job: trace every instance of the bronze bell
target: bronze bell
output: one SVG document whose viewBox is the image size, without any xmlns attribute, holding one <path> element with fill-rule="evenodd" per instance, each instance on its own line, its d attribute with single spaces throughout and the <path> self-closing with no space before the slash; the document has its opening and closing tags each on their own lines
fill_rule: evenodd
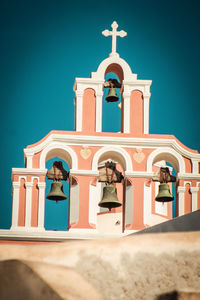
<svg viewBox="0 0 200 300">
<path fill-rule="evenodd" d="M 175 199 L 174 198 L 172 195 L 171 196 L 169 185 L 166 183 L 161 183 L 159 186 L 159 190 L 158 194 L 155 199 L 156 201 L 161 202 L 169 202 Z"/>
<path fill-rule="evenodd" d="M 112 86 L 109 88 L 109 91 L 107 97 L 105 98 L 107 102 L 115 102 L 119 100 L 119 97 L 117 96 L 115 88 Z"/>
<path fill-rule="evenodd" d="M 98 205 L 101 207 L 108 208 L 110 211 L 112 207 L 113 208 L 118 207 L 122 205 L 119 201 L 117 195 L 117 190 L 115 186 L 113 185 L 108 185 L 103 188 L 103 195 L 102 199 L 99 203 Z"/>
<path fill-rule="evenodd" d="M 51 185 L 51 190 L 49 194 L 48 194 L 46 198 L 50 200 L 60 201 L 63 200 L 67 199 L 67 197 L 64 193 L 63 190 L 63 186 L 62 182 L 54 180 L 52 184 Z"/>
</svg>

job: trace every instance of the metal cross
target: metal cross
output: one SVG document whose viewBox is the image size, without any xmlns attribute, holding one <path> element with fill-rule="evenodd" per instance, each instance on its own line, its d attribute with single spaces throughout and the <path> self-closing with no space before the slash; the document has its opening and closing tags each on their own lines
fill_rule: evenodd
<svg viewBox="0 0 200 300">
<path fill-rule="evenodd" d="M 113 30 L 111 31 L 107 30 L 107 29 L 102 32 L 103 35 L 107 37 L 110 36 L 112 36 L 112 51 L 110 55 L 116 55 L 116 41 L 117 43 L 116 37 L 118 36 L 122 37 L 122 38 L 126 36 L 128 34 L 125 31 L 121 30 L 122 31 L 117 31 L 118 25 L 116 21 L 114 21 L 111 26 Z"/>
</svg>

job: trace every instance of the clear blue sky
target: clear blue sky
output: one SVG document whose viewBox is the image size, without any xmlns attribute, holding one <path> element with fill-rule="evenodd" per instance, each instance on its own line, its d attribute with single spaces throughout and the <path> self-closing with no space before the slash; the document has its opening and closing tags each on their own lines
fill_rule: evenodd
<svg viewBox="0 0 200 300">
<path fill-rule="evenodd" d="M 123 29 L 128 33 L 127 37 L 119 40 L 117 48 L 120 56 L 126 60 L 139 79 L 152 79 L 150 107 L 150 133 L 174 134 L 179 140 L 187 146 L 200 151 L 199 117 L 200 113 L 199 94 L 200 42 L 199 1 L 170 1 L 151 0 L 131 1 L 108 1 L 20 0 L 16 1 L 5 0 L 0 3 L 0 57 L 1 141 L 1 165 L 0 228 L 9 228 L 11 223 L 11 209 L 12 205 L 11 188 L 11 167 L 24 167 L 23 149 L 28 145 L 36 142 L 45 136 L 50 130 L 74 130 L 74 123 L 73 84 L 76 77 L 89 77 L 91 72 L 96 70 L 100 62 L 107 57 L 111 50 L 111 39 L 101 36 L 102 30 L 109 29 L 112 22 L 116 20 L 119 25 L 119 30 Z"/>
</svg>

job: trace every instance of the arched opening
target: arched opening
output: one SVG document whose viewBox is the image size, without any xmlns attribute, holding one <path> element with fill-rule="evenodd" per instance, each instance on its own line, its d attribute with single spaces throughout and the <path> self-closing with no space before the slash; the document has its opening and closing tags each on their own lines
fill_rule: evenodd
<svg viewBox="0 0 200 300">
<path fill-rule="evenodd" d="M 121 94 L 122 88 L 118 87 L 115 89 L 118 99 L 119 97 L 118 101 L 114 102 L 107 102 L 106 100 L 106 96 L 107 98 L 109 92 L 109 88 L 103 88 L 103 92 L 102 122 L 102 131 L 105 132 L 121 132 L 122 130 L 122 125 L 121 127 L 122 119 L 122 109 L 123 111 L 122 98 L 123 97 Z M 105 82 L 106 82 L 110 79 L 115 79 L 120 84 L 122 84 L 123 78 L 123 71 L 121 67 L 117 64 L 112 64 L 110 65 L 109 65 L 105 72 Z M 111 117 L 111 112 L 112 114 L 112 120 Z"/>
<path fill-rule="evenodd" d="M 169 187 L 170 191 L 174 198 L 174 200 L 169 202 L 159 202 L 155 200 L 155 199 L 159 192 L 159 188 L 160 182 L 158 181 L 153 181 L 152 184 L 152 214 L 155 215 L 168 219 L 171 219 L 177 217 L 178 213 L 177 198 L 177 181 L 175 182 L 168 182 Z M 177 172 L 176 174 L 175 168 L 173 164 L 174 160 L 172 157 L 166 157 L 164 153 L 163 155 L 156 158 L 153 163 L 152 169 L 154 173 L 154 176 L 159 176 L 160 169 L 161 167 L 166 168 L 166 166 L 169 170 L 170 174 L 171 175 L 176 177 Z"/>
<path fill-rule="evenodd" d="M 49 200 L 46 198 L 49 193 L 51 189 L 52 180 L 50 180 L 46 177 L 45 182 L 46 180 L 45 202 L 45 219 L 44 226 L 46 230 L 65 231 L 69 229 L 69 199 L 70 195 L 69 190 L 69 185 L 68 181 L 61 181 L 63 184 L 63 191 L 64 193 L 67 197 L 67 199 L 62 201 L 57 201 Z M 61 161 L 65 170 L 68 172 L 70 171 L 69 163 L 62 159 L 63 155 L 56 156 L 52 158 L 52 153 L 48 153 L 47 157 L 46 166 L 48 170 L 52 168 L 53 164 L 53 162 L 57 161 Z"/>
<path fill-rule="evenodd" d="M 125 223 L 125 182 L 122 178 L 121 182 L 117 182 L 113 183 L 116 189 L 117 196 L 116 200 L 122 205 L 118 207 L 114 207 L 109 210 L 108 208 L 101 207 L 98 205 L 101 201 L 103 196 L 106 196 L 103 192 L 106 186 L 106 182 L 105 182 L 99 177 L 96 183 L 95 193 L 93 190 L 93 197 L 97 198 L 95 199 L 96 207 L 96 224 L 97 230 L 101 233 L 121 233 L 124 231 Z M 98 162 L 98 169 L 100 174 L 104 174 L 105 166 L 106 162 L 112 162 L 116 164 L 116 168 L 124 177 L 125 167 L 125 159 L 120 153 L 113 151 L 109 151 L 104 153 L 99 157 Z M 108 200 L 109 202 L 109 197 Z"/>
</svg>

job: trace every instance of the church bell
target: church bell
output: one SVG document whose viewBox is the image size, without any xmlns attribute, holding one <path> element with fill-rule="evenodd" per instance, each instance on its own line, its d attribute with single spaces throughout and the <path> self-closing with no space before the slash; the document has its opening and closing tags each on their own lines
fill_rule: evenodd
<svg viewBox="0 0 200 300">
<path fill-rule="evenodd" d="M 115 186 L 113 185 L 108 185 L 103 188 L 103 195 L 102 199 L 99 203 L 98 205 L 101 207 L 108 208 L 110 211 L 112 207 L 113 208 L 118 207 L 122 205 L 119 201 L 117 195 L 117 190 Z"/>
<path fill-rule="evenodd" d="M 155 199 L 156 201 L 161 202 L 169 202 L 175 199 L 174 198 L 172 195 L 171 196 L 169 185 L 166 183 L 161 183 L 159 186 L 159 190 L 158 194 Z"/>
<path fill-rule="evenodd" d="M 62 182 L 54 180 L 52 184 L 51 185 L 51 190 L 49 194 L 48 194 L 46 198 L 50 200 L 60 201 L 63 200 L 67 199 L 67 197 L 64 193 L 63 190 L 63 186 Z"/>
<path fill-rule="evenodd" d="M 115 88 L 112 86 L 109 88 L 108 96 L 107 94 L 106 101 L 109 102 L 115 102 L 119 100 L 119 97 L 117 96 Z"/>
</svg>

